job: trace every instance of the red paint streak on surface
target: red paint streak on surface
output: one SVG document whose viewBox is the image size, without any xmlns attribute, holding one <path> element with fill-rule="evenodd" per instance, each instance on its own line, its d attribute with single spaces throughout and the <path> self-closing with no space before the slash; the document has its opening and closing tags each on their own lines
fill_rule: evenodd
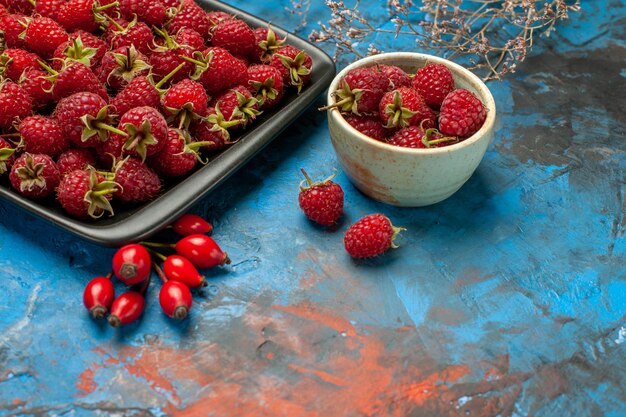
<svg viewBox="0 0 626 417">
<path fill-rule="evenodd" d="M 417 405 L 422 406 L 429 400 L 435 399 L 448 389 L 448 383 L 455 382 L 470 373 L 470 367 L 458 365 L 448 367 L 442 371 L 431 374 L 421 381 L 408 385 L 402 392 L 406 395 L 402 397 L 409 399 Z"/>
<path fill-rule="evenodd" d="M 356 334 L 354 327 L 345 318 L 334 315 L 330 311 L 325 311 L 318 307 L 308 302 L 297 305 L 286 306 L 278 305 L 273 305 L 272 307 L 280 311 L 286 312 L 304 319 L 316 322 L 335 330 L 338 332 L 344 332 L 348 336 L 355 336 Z"/>
<path fill-rule="evenodd" d="M 88 395 L 92 393 L 97 389 L 97 385 L 94 380 L 95 374 L 93 369 L 88 368 L 83 371 L 77 378 L 76 388 L 82 392 L 79 396 L 84 396 Z"/>
<path fill-rule="evenodd" d="M 336 386 L 343 387 L 350 385 L 348 382 L 331 374 L 327 372 L 311 369 L 306 368 L 293 364 L 289 364 L 288 367 L 293 370 L 300 373 L 305 374 L 310 374 L 315 376 L 321 380 Z"/>
</svg>

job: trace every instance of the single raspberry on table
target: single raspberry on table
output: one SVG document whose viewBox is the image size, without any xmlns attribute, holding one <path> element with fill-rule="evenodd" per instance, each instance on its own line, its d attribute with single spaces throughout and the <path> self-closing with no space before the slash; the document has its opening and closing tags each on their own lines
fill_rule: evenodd
<svg viewBox="0 0 626 417">
<path fill-rule="evenodd" d="M 323 108 L 337 108 L 343 112 L 349 112 L 358 116 L 364 113 L 370 113 L 378 111 L 379 104 L 383 96 L 388 91 L 389 83 L 389 79 L 377 66 L 371 67 L 361 67 L 350 70 L 343 78 L 340 82 L 340 86 L 335 92 L 335 98 L 336 102 L 332 105 Z"/>
<path fill-rule="evenodd" d="M 416 126 L 420 125 L 425 128 L 430 128 L 435 126 L 435 122 L 436 116 L 434 112 L 425 102 L 422 96 L 415 89 L 407 87 L 400 87 L 400 88 L 387 92 L 382 98 L 379 104 L 379 115 L 383 124 L 388 128 L 400 128 L 412 125 Z"/>
<path fill-rule="evenodd" d="M 377 256 L 382 254 L 390 248 L 397 248 L 394 242 L 395 237 L 405 228 L 394 227 L 387 217 L 379 213 L 375 213 L 364 217 L 351 225 L 344 235 L 344 245 L 347 252 L 354 258 L 368 258 Z"/>
<path fill-rule="evenodd" d="M 344 197 L 344 193 L 340 185 L 332 181 L 334 175 L 321 182 L 313 182 L 304 169 L 301 170 L 305 178 L 300 185 L 300 192 L 298 198 L 299 205 L 307 218 L 314 222 L 324 226 L 330 226 L 337 223 L 343 213 Z"/>
<path fill-rule="evenodd" d="M 439 109 L 444 99 L 455 87 L 454 78 L 448 67 L 443 64 L 428 63 L 423 67 L 418 69 L 413 79 L 412 84 L 413 88 L 420 92 L 427 104 L 434 109 Z"/>
<path fill-rule="evenodd" d="M 456 89 L 448 94 L 442 103 L 439 118 L 439 129 L 443 134 L 457 136 L 462 138 L 466 138 L 477 132 L 483 125 L 487 114 L 487 110 L 481 101 L 471 91 L 464 89 Z"/>
</svg>

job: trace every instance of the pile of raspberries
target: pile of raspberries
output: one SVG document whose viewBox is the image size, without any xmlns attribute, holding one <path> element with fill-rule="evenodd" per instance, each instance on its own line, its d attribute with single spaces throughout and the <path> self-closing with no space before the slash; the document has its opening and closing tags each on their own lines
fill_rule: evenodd
<svg viewBox="0 0 626 417">
<path fill-rule="evenodd" d="M 0 0 L 0 185 L 8 183 L 18 194 L 40 201 L 57 201 L 71 217 L 85 220 L 113 214 L 114 205 L 135 205 L 152 200 L 162 194 L 164 180 L 183 178 L 208 160 L 211 155 L 228 147 L 264 111 L 276 106 L 286 94 L 297 93 L 310 82 L 312 59 L 307 53 L 288 44 L 269 27 L 252 28 L 243 20 L 222 11 L 207 11 L 191 0 Z"/>
</svg>

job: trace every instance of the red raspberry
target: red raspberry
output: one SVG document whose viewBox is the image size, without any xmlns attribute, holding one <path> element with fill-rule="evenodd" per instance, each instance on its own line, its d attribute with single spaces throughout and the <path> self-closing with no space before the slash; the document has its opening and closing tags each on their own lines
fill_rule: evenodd
<svg viewBox="0 0 626 417">
<path fill-rule="evenodd" d="M 223 48 L 215 47 L 210 47 L 203 51 L 194 53 L 194 58 L 197 63 L 191 78 L 202 83 L 209 95 L 214 96 L 236 85 L 247 83 L 247 66 Z"/>
<path fill-rule="evenodd" d="M 54 98 L 58 101 L 64 98 L 80 92 L 90 92 L 98 95 L 106 101 L 110 100 L 109 99 L 106 89 L 91 69 L 87 66 L 79 62 L 74 61 L 70 61 L 62 70 L 52 76 L 55 79 L 53 93 Z"/>
<path fill-rule="evenodd" d="M 68 34 L 62 26 L 52 19 L 45 17 L 37 17 L 30 20 L 25 32 L 25 42 L 29 50 L 36 53 L 42 57 L 47 59 L 52 57 L 57 47 L 68 40 Z"/>
<path fill-rule="evenodd" d="M 19 79 L 19 84 L 25 92 L 29 95 L 32 100 L 32 105 L 34 110 L 42 110 L 54 101 L 52 90 L 54 85 L 52 81 L 48 79 L 48 74 L 40 69 L 31 68 L 25 71 Z"/>
<path fill-rule="evenodd" d="M 95 124 L 100 123 L 106 124 L 109 122 L 106 107 L 107 103 L 98 95 L 88 92 L 80 92 L 63 99 L 57 104 L 54 114 L 65 135 L 70 142 L 79 147 L 94 147 L 101 141 L 107 140 L 108 134 L 107 130 L 102 130 Z M 91 130 L 84 122 L 83 118 L 90 119 Z"/>
<path fill-rule="evenodd" d="M 127 46 L 134 46 L 140 52 L 147 56 L 151 54 L 154 43 L 154 36 L 151 29 L 143 22 L 137 21 L 127 22 L 121 18 L 115 20 L 111 20 L 111 24 L 107 28 L 104 37 L 107 43 L 114 49 Z"/>
<path fill-rule="evenodd" d="M 79 219 L 100 218 L 106 211 L 113 215 L 113 209 L 110 203 L 113 193 L 120 187 L 114 182 L 110 181 L 106 181 L 104 177 L 96 172 L 93 168 L 75 170 L 67 173 L 60 182 L 56 194 L 57 199 L 65 211 L 72 216 Z"/>
<path fill-rule="evenodd" d="M 343 212 L 344 197 L 344 193 L 340 185 L 332 181 L 334 175 L 323 181 L 318 183 L 313 182 L 304 169 L 301 170 L 305 177 L 300 186 L 300 192 L 298 197 L 299 205 L 306 217 L 314 222 L 324 226 L 330 226 L 337 223 Z"/>
<path fill-rule="evenodd" d="M 27 0 L 0 0 L 0 5 L 1 5 L 7 8 L 9 12 L 18 13 L 31 14 L 33 10 L 33 5 L 31 1 Z"/>
<path fill-rule="evenodd" d="M 22 49 L 9 48 L 4 50 L 0 56 L 0 76 L 4 76 L 15 82 L 18 82 L 23 72 L 28 69 L 35 68 L 39 68 L 38 60 L 42 60 L 39 56 L 35 54 Z"/>
<path fill-rule="evenodd" d="M 383 95 L 388 91 L 389 83 L 389 79 L 376 67 L 361 67 L 350 70 L 342 79 L 339 87 L 335 93 L 336 97 L 336 103 L 329 107 L 337 107 L 343 112 L 350 112 L 357 115 L 364 113 L 376 112 Z"/>
<path fill-rule="evenodd" d="M 234 55 L 241 56 L 246 58 L 254 56 L 257 47 L 255 35 L 253 31 L 246 22 L 235 18 L 225 19 L 218 22 L 211 30 L 211 44 L 216 47 L 220 47 L 225 49 Z"/>
<path fill-rule="evenodd" d="M 111 112 L 119 116 L 123 115 L 132 108 L 146 106 L 157 108 L 160 106 L 160 93 L 152 82 L 146 76 L 140 76 L 135 78 L 113 98 L 110 104 Z"/>
<path fill-rule="evenodd" d="M 239 120 L 231 121 L 226 121 L 221 111 L 211 106 L 207 111 L 206 117 L 193 122 L 190 127 L 191 136 L 199 143 L 203 144 L 203 149 L 209 150 L 213 152 L 218 151 L 236 142 L 230 140 L 230 134 L 228 129 L 236 128 L 240 122 Z"/>
<path fill-rule="evenodd" d="M 120 90 L 128 84 L 133 79 L 138 76 L 147 76 L 151 68 L 149 59 L 143 54 L 137 51 L 134 46 L 127 46 L 108 51 L 104 56 L 100 65 L 95 72 L 101 83 L 105 84 L 115 90 Z"/>
<path fill-rule="evenodd" d="M 193 2 L 184 2 L 181 8 L 176 13 L 170 21 L 168 27 L 168 33 L 176 33 L 181 29 L 186 28 L 190 28 L 195 30 L 199 33 L 206 39 L 208 38 L 209 34 L 210 23 L 206 12 L 199 6 Z"/>
<path fill-rule="evenodd" d="M 69 0 L 62 4 L 58 12 L 57 20 L 69 33 L 78 30 L 83 30 L 92 33 L 98 30 L 100 26 L 100 22 L 104 19 L 101 12 L 113 6 L 109 6 L 113 1 L 102 0 L 101 2 L 97 0 Z"/>
<path fill-rule="evenodd" d="M 457 136 L 464 138 L 471 136 L 481 128 L 486 118 L 487 112 L 482 102 L 472 93 L 465 89 L 456 89 L 448 94 L 441 105 L 441 110 L 439 116 L 439 126 L 440 130 L 443 134 Z"/>
<path fill-rule="evenodd" d="M 22 23 L 26 24 L 27 20 L 26 16 L 19 14 L 10 14 L 8 15 L 0 16 L 0 32 L 4 33 L 4 43 L 7 48 L 26 48 L 26 41 L 20 36 L 24 31 L 24 27 Z"/>
<path fill-rule="evenodd" d="M 185 79 L 171 86 L 163 97 L 163 107 L 165 110 L 165 114 L 173 120 L 179 120 L 178 128 L 188 128 L 190 121 L 207 112 L 209 98 L 203 86 L 199 83 L 190 79 Z"/>
<path fill-rule="evenodd" d="M 428 107 L 423 98 L 417 91 L 412 88 L 404 87 L 399 88 L 385 93 L 379 104 L 379 115 L 383 124 L 388 128 L 399 128 L 411 125 L 419 126 L 420 125 L 424 128 L 430 128 L 435 126 L 435 122 L 436 116 L 433 110 Z"/>
<path fill-rule="evenodd" d="M 0 138 L 0 177 L 6 172 L 10 171 L 12 165 L 15 160 L 15 150 L 11 144 L 1 137 Z"/>
<path fill-rule="evenodd" d="M 191 28 L 182 28 L 176 35 L 175 40 L 178 45 L 191 48 L 194 51 L 199 51 L 205 48 L 204 42 L 204 38 L 195 30 Z"/>
<path fill-rule="evenodd" d="M 391 90 L 396 89 L 400 87 L 411 87 L 412 80 L 407 73 L 399 67 L 394 65 L 386 65 L 380 64 L 379 68 L 385 75 L 389 80 L 389 89 Z"/>
<path fill-rule="evenodd" d="M 161 183 L 159 178 L 155 172 L 149 167 L 141 162 L 141 160 L 135 158 L 127 157 L 117 163 L 114 169 L 114 178 L 116 183 L 121 187 L 114 193 L 114 197 L 122 201 L 134 203 L 149 201 L 157 197 L 161 190 Z"/>
<path fill-rule="evenodd" d="M 305 52 L 291 45 L 285 45 L 276 50 L 272 56 L 269 64 L 280 70 L 283 77 L 283 82 L 287 85 L 293 86 L 297 88 L 298 94 L 303 87 L 310 82 L 311 75 L 311 71 L 313 64 L 312 58 Z"/>
<path fill-rule="evenodd" d="M 276 51 L 283 46 L 285 39 L 281 38 L 269 27 L 263 27 L 255 28 L 254 31 L 256 43 L 256 50 L 255 57 L 257 61 L 264 62 L 268 62 Z"/>
<path fill-rule="evenodd" d="M 16 159 L 11 168 L 9 179 L 13 188 L 19 193 L 24 196 L 33 199 L 40 199 L 52 194 L 59 183 L 60 177 L 59 171 L 55 163 L 50 156 L 42 154 L 36 154 L 24 153 Z"/>
<path fill-rule="evenodd" d="M 17 84 L 11 81 L 0 82 L 0 130 L 9 130 L 13 128 L 13 124 L 17 122 L 21 119 L 29 115 L 32 111 L 32 101 L 29 95 Z"/>
<path fill-rule="evenodd" d="M 59 155 L 56 161 L 61 177 L 65 176 L 69 172 L 76 170 L 85 170 L 89 166 L 95 167 L 97 160 L 92 148 L 71 148 Z"/>
<path fill-rule="evenodd" d="M 108 45 L 101 39 L 90 33 L 83 31 L 78 31 L 69 35 L 69 40 L 58 46 L 54 53 L 52 64 L 53 68 L 58 71 L 62 68 L 65 61 L 70 60 L 80 62 L 94 70 L 100 63 L 104 55 L 108 49 Z"/>
<path fill-rule="evenodd" d="M 378 256 L 385 252 L 390 248 L 397 248 L 393 241 L 399 232 L 406 229 L 393 226 L 391 222 L 386 216 L 376 213 L 364 217 L 349 227 L 344 236 L 344 245 L 347 252 L 354 258 L 366 258 Z"/>
<path fill-rule="evenodd" d="M 144 161 L 147 156 L 157 153 L 165 144 L 167 140 L 167 122 L 159 111 L 151 107 L 144 106 L 134 108 L 125 113 L 119 120 L 118 129 L 126 133 L 126 137 L 116 133 L 112 134 L 108 141 L 123 143 L 122 150 L 128 154 L 134 156 L 138 156 Z"/>
<path fill-rule="evenodd" d="M 228 121 L 240 121 L 239 126 L 245 128 L 248 123 L 254 121 L 260 113 L 258 109 L 259 103 L 257 99 L 253 97 L 251 93 L 246 87 L 240 85 L 232 88 L 215 99 L 215 107 L 219 109 L 223 115 L 224 119 Z"/>
<path fill-rule="evenodd" d="M 454 88 L 454 78 L 450 70 L 443 64 L 428 63 L 423 67 L 417 70 L 412 82 L 413 88 L 420 92 L 427 104 L 434 109 L 439 109 L 444 99 Z"/>
<path fill-rule="evenodd" d="M 284 94 L 284 88 L 281 74 L 276 68 L 269 65 L 259 64 L 249 66 L 247 72 L 249 86 L 255 97 L 260 103 L 260 107 L 269 109 L 275 106 L 282 98 Z"/>
<path fill-rule="evenodd" d="M 160 0 L 119 0 L 119 8 L 123 18 L 130 20 L 132 20 L 136 14 L 138 20 L 146 23 L 150 26 L 157 26 L 163 24 L 166 18 L 166 8 Z"/>
<path fill-rule="evenodd" d="M 56 21 L 58 18 L 58 14 L 61 7 L 67 0 L 37 0 L 35 4 L 35 12 L 41 16 L 50 18 Z"/>
<path fill-rule="evenodd" d="M 387 142 L 392 145 L 410 148 L 420 148 L 443 147 L 459 142 L 457 137 L 447 137 L 442 135 L 435 129 L 426 129 L 426 131 L 418 126 L 408 126 L 397 131 Z"/>
<path fill-rule="evenodd" d="M 168 139 L 166 144 L 163 149 L 148 159 L 148 163 L 158 175 L 165 177 L 178 177 L 187 174 L 195 168 L 199 159 L 198 152 L 192 148 L 195 147 L 193 142 L 188 145 L 186 140 L 181 130 L 170 128 L 168 130 Z M 194 142 L 204 146 L 208 143 Z"/>
<path fill-rule="evenodd" d="M 21 138 L 21 144 L 26 152 L 37 154 L 44 154 L 55 157 L 69 148 L 69 143 L 57 121 L 54 119 L 39 115 L 25 117 L 19 125 L 19 130 Z"/>
<path fill-rule="evenodd" d="M 385 141 L 393 131 L 384 127 L 381 122 L 378 116 L 363 116 L 349 115 L 344 118 L 350 125 L 360 132 L 371 138 L 382 141 Z"/>
</svg>

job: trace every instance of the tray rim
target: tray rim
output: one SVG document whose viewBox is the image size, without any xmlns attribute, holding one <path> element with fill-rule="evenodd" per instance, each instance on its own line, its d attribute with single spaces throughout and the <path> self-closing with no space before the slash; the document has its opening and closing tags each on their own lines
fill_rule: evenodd
<svg viewBox="0 0 626 417">
<path fill-rule="evenodd" d="M 316 99 L 323 94 L 336 74 L 336 64 L 325 51 L 281 27 L 233 6 L 213 0 L 194 0 L 204 9 L 225 11 L 245 21 L 253 27 L 270 25 L 275 32 L 282 37 L 287 37 L 288 43 L 305 51 L 313 58 L 314 63 L 311 82 L 300 94 L 275 111 L 273 115 L 245 133 L 239 142 L 216 156 L 210 163 L 183 179 L 155 199 L 137 208 L 133 208 L 131 213 L 116 221 L 114 216 L 111 221 L 103 225 L 97 220 L 91 222 L 74 219 L 61 212 L 56 212 L 39 202 L 22 196 L 10 188 L 0 185 L 0 197 L 33 215 L 79 237 L 100 245 L 114 247 L 133 242 L 142 241 L 163 228 L 218 186 L 246 164 L 285 129 L 305 112 Z"/>
</svg>

